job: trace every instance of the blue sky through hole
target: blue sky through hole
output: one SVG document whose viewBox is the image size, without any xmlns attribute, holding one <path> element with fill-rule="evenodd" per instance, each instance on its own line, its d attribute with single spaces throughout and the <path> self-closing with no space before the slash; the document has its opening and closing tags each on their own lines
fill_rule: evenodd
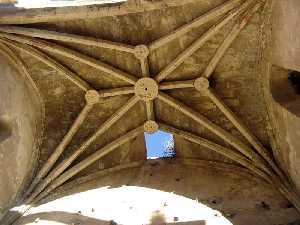
<svg viewBox="0 0 300 225">
<path fill-rule="evenodd" d="M 147 158 L 167 157 L 171 157 L 174 152 L 174 142 L 173 135 L 159 130 L 159 131 L 156 132 L 152 134 L 146 133 L 147 132 L 144 133 L 145 137 L 147 153 Z"/>
</svg>

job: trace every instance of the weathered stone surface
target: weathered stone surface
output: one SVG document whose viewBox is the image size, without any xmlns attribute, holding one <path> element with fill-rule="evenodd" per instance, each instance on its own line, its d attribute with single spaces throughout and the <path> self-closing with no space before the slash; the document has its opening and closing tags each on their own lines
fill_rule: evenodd
<svg viewBox="0 0 300 225">
<path fill-rule="evenodd" d="M 37 164 L 38 150 L 43 127 L 44 119 L 43 108 L 44 106 L 37 91 L 35 86 L 22 74 L 16 69 L 6 57 L 0 56 L 0 63 L 1 72 L 0 79 L 0 125 L 1 135 L 0 146 L 0 214 L 15 201 L 20 200 L 20 195 L 24 188 L 28 183 L 31 178 L 32 173 Z"/>
<path fill-rule="evenodd" d="M 67 166 L 61 171 L 63 175 L 102 148 L 136 127 L 145 125 L 145 131 L 152 132 L 158 128 L 150 121 L 163 122 L 192 133 L 229 149 L 256 152 L 243 133 L 238 131 L 202 89 L 210 86 L 225 104 L 249 129 L 270 155 L 275 157 L 278 163 L 300 191 L 298 171 L 299 119 L 289 111 L 276 103 L 280 98 L 291 100 L 275 90 L 283 83 L 287 84 L 287 71 L 260 70 L 269 66 L 270 56 L 260 63 L 265 45 L 270 39 L 263 36 L 266 28 L 268 32 L 270 27 L 262 26 L 269 14 L 269 5 L 262 11 L 256 12 L 247 25 L 228 49 L 208 79 L 199 78 L 231 30 L 235 22 L 231 21 L 205 42 L 202 47 L 183 60 L 182 64 L 175 64 L 174 68 L 163 82 L 184 81 L 198 79 L 186 88 L 161 90 L 157 77 L 165 67 L 167 72 L 171 70 L 167 65 L 173 62 L 214 24 L 225 19 L 220 15 L 205 23 L 151 51 L 152 43 L 227 1 L 223 0 L 181 2 L 171 1 L 131 2 L 106 6 L 80 7 L 76 9 L 79 14 L 64 9 L 51 9 L 41 16 L 45 9 L 26 11 L 16 15 L 0 16 L 0 23 L 32 23 L 28 27 L 85 36 L 123 43 L 114 48 L 85 45 L 84 40 L 79 43 L 62 40 L 51 40 L 46 44 L 42 44 L 42 51 L 73 72 L 81 79 L 86 81 L 90 90 L 86 94 L 60 71 L 42 62 L 31 55 L 19 49 L 14 51 L 25 63 L 45 102 L 45 130 L 42 144 L 39 150 L 40 158 L 32 163 L 32 169 L 37 164 L 40 170 L 60 142 L 61 142 L 85 104 L 92 105 L 92 109 L 54 166 L 58 165 L 73 157 Z M 114 151 L 89 165 L 60 185 L 57 189 L 51 190 L 49 199 L 107 184 L 112 185 L 134 184 L 169 191 L 174 191 L 194 199 L 198 198 L 234 217 L 230 218 L 234 225 L 246 225 L 259 224 L 263 225 L 286 224 L 296 221 L 299 217 L 294 208 L 286 207 L 287 203 L 279 193 L 261 179 L 253 177 L 253 173 L 246 173 L 237 161 L 175 135 L 175 143 L 176 157 L 184 160 L 192 158 L 198 164 L 196 169 L 182 164 L 177 160 L 166 162 L 149 162 L 140 168 L 120 172 L 101 178 L 86 182 L 78 183 L 88 175 L 125 163 L 146 160 L 144 137 L 142 133 L 131 140 L 117 147 Z M 288 57 L 285 53 L 291 53 L 291 57 L 297 57 L 297 52 L 283 51 L 284 33 L 274 34 L 276 38 L 273 55 L 274 61 Z M 67 51 L 74 50 L 70 58 L 58 51 L 53 51 L 51 42 L 66 47 Z M 110 97 L 101 97 L 96 91 L 111 93 L 121 93 L 125 90 L 130 92 Z M 215 196 L 223 200 L 218 207 L 208 200 Z M 294 69 L 296 60 L 277 63 L 281 66 L 293 64 Z M 141 68 L 142 63 L 149 63 L 149 74 Z M 154 101 L 154 108 L 149 110 L 144 102 Z M 106 63 L 104 71 L 100 69 L 103 64 L 94 65 L 97 60 Z M 99 128 L 101 135 L 88 140 Z M 85 63 L 79 59 L 78 53 L 85 54 Z M 3 105 L 8 109 L 12 103 L 5 101 Z M 7 140 L 8 133 L 6 128 L 2 135 Z M 186 105 L 177 104 L 172 98 L 179 100 Z M 149 120 L 149 111 L 156 116 Z M 30 111 L 34 119 L 38 117 Z M 113 68 L 114 73 L 110 72 L 108 68 Z M 115 73 L 122 73 L 118 78 Z M 36 136 L 30 131 L 28 135 Z M 279 26 L 277 21 L 273 27 Z M 216 125 L 212 129 L 211 122 Z M 100 9 L 96 14 L 94 9 Z M 26 13 L 32 13 L 30 18 Z"/>
<path fill-rule="evenodd" d="M 274 6 L 272 20 L 272 33 L 273 31 L 272 40 L 272 61 L 275 65 L 283 67 L 289 69 L 300 71 L 299 61 L 300 55 L 300 43 L 299 36 L 296 34 L 300 32 L 300 25 L 299 27 L 300 19 L 300 12 L 299 10 L 300 6 L 300 2 L 296 0 L 288 0 L 284 1 L 273 1 Z"/>
<path fill-rule="evenodd" d="M 266 34 L 271 39 L 267 43 L 267 50 L 266 57 L 269 62 L 263 72 L 264 87 L 267 108 L 270 118 L 270 130 L 272 147 L 275 157 L 280 165 L 289 175 L 298 189 L 300 191 L 300 178 L 299 174 L 300 170 L 299 135 L 300 122 L 299 117 L 299 94 L 296 88 L 288 78 L 290 72 L 294 70 L 299 71 L 300 69 L 299 59 L 300 55 L 299 50 L 299 38 L 296 34 L 299 28 L 299 1 L 288 0 L 286 1 L 273 1 L 273 9 L 270 20 L 266 28 Z"/>
<path fill-rule="evenodd" d="M 272 187 L 248 173 L 245 169 L 228 164 L 204 161 L 200 160 L 151 160 L 136 168 L 126 169 L 107 175 L 95 177 L 93 180 L 80 180 L 67 184 L 47 199 L 45 201 L 67 195 L 95 188 L 108 186 L 113 187 L 118 187 L 122 185 L 145 187 L 170 192 L 196 200 L 214 209 L 218 210 L 234 224 L 232 225 L 257 224 L 271 225 L 276 224 L 288 224 L 295 221 L 299 218 L 297 213 L 293 208 L 289 208 L 288 202 L 275 192 Z"/>
</svg>

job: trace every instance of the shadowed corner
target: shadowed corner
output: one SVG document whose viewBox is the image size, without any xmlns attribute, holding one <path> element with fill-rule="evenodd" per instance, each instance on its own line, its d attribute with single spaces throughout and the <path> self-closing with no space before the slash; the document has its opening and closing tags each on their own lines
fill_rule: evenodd
<svg viewBox="0 0 300 225">
<path fill-rule="evenodd" d="M 11 209 L 12 210 L 6 211 L 4 211 L 2 216 L 0 213 L 0 219 L 1 221 L 5 221 L 4 223 L 5 225 L 8 224 L 13 224 L 13 223 L 16 217 L 17 218 L 21 218 L 22 214 L 19 211 Z"/>
<path fill-rule="evenodd" d="M 291 71 L 288 75 L 288 79 L 289 79 L 297 94 L 300 95 L 300 72 L 296 71 Z"/>
<path fill-rule="evenodd" d="M 8 115 L 0 115 L 0 144 L 3 140 L 4 141 L 10 137 L 12 133 L 12 122 Z"/>
</svg>

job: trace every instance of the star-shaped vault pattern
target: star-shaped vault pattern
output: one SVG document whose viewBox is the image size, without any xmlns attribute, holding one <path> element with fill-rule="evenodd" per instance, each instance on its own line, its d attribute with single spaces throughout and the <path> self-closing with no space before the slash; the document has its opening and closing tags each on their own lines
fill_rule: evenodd
<svg viewBox="0 0 300 225">
<path fill-rule="evenodd" d="M 300 200 L 294 188 L 289 182 L 285 175 L 277 165 L 270 153 L 215 92 L 210 84 L 210 78 L 226 51 L 246 26 L 253 15 L 265 5 L 263 0 L 246 0 L 242 2 L 238 0 L 228 0 L 228 1 L 175 30 L 171 33 L 147 45 L 140 45 L 134 46 L 77 35 L 38 29 L 12 26 L 0 26 L 1 52 L 7 55 L 30 80 L 30 75 L 23 63 L 11 48 L 23 51 L 61 73 L 74 84 L 85 92 L 85 105 L 70 128 L 43 167 L 39 170 L 26 194 L 25 203 L 29 205 L 35 205 L 58 187 L 92 164 L 115 150 L 120 146 L 136 137 L 143 132 L 153 133 L 159 129 L 179 136 L 193 143 L 197 144 L 220 154 L 242 165 L 275 187 L 300 210 Z M 103 98 L 120 95 L 131 95 L 131 98 L 116 111 L 87 139 L 70 155 L 58 164 L 56 163 L 76 133 L 80 128 L 92 108 Z M 229 33 L 219 46 L 203 72 L 195 80 L 164 81 L 167 77 L 175 71 L 184 61 L 198 50 L 227 24 L 233 21 L 234 25 Z M 165 92 L 166 90 L 193 88 L 208 97 L 227 118 L 249 143 L 247 144 L 201 114 Z M 104 48 L 133 54 L 139 62 L 143 77 L 139 78 L 108 64 L 79 52 L 46 40 L 54 40 Z M 221 21 L 211 27 L 157 74 L 150 74 L 149 69 L 150 62 L 149 57 L 156 49 L 166 45 L 173 40 L 214 19 L 223 16 Z M 143 102 L 145 109 L 145 122 L 138 127 L 124 134 L 74 165 L 72 163 L 98 138 L 106 132 L 139 102 Z M 96 90 L 84 79 L 41 50 L 50 52 L 80 62 L 128 83 L 128 86 L 100 90 Z M 155 115 L 155 101 L 163 102 L 165 106 L 175 109 L 173 113 L 180 113 L 188 117 L 200 126 L 204 127 L 229 144 L 232 148 L 226 147 L 187 131 L 175 127 L 158 120 Z"/>
</svg>

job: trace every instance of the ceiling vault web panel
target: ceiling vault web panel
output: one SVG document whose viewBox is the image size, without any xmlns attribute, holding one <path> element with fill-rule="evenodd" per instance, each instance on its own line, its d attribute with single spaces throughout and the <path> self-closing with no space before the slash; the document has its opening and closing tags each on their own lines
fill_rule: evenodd
<svg viewBox="0 0 300 225">
<path fill-rule="evenodd" d="M 260 0 L 247 0 L 243 2 L 236 0 L 230 0 L 175 30 L 171 33 L 147 45 L 140 45 L 134 46 L 84 36 L 16 26 L 0 26 L 0 33 L 1 51 L 11 58 L 26 71 L 26 67 L 10 49 L 17 49 L 26 53 L 59 72 L 85 93 L 85 105 L 63 138 L 47 161 L 38 172 L 26 194 L 25 203 L 32 206 L 36 204 L 54 190 L 96 161 L 117 149 L 118 147 L 145 132 L 153 133 L 159 129 L 179 136 L 191 142 L 207 148 L 224 156 L 242 165 L 275 187 L 300 211 L 300 199 L 296 192 L 274 160 L 269 152 L 237 116 L 217 94 L 210 85 L 210 78 L 225 53 L 240 33 L 247 25 L 251 18 L 265 3 Z M 59 159 L 78 131 L 95 105 L 103 98 L 130 94 L 132 97 L 99 126 L 96 131 L 75 149 L 68 157 L 57 163 Z M 189 57 L 197 51 L 226 25 L 233 21 L 234 25 L 231 30 L 217 49 L 205 69 L 199 77 L 195 79 L 171 81 L 164 81 L 171 74 Z M 249 143 L 246 143 L 210 120 L 200 113 L 173 97 L 165 91 L 177 89 L 185 90 L 187 88 L 192 88 L 208 97 Z M 149 57 L 154 51 L 198 27 L 218 17 L 225 15 L 221 21 L 211 27 L 167 65 L 157 74 L 151 74 L 149 69 L 151 64 Z M 138 78 L 137 74 L 131 74 L 87 55 L 48 41 L 46 39 L 109 49 L 133 54 L 140 64 L 141 78 Z M 144 123 L 119 137 L 79 162 L 75 161 L 97 139 L 107 132 L 113 125 L 124 117 L 138 102 L 142 102 L 145 108 Z M 86 64 L 115 78 L 127 82 L 126 86 L 98 90 L 94 89 L 90 83 L 45 52 L 50 52 Z M 208 130 L 226 142 L 232 148 L 224 146 L 174 126 L 158 120 L 155 114 L 156 101 L 164 103 L 166 107 L 174 108 L 176 113 L 181 113 Z M 30 80 L 29 73 L 25 73 Z"/>
</svg>

